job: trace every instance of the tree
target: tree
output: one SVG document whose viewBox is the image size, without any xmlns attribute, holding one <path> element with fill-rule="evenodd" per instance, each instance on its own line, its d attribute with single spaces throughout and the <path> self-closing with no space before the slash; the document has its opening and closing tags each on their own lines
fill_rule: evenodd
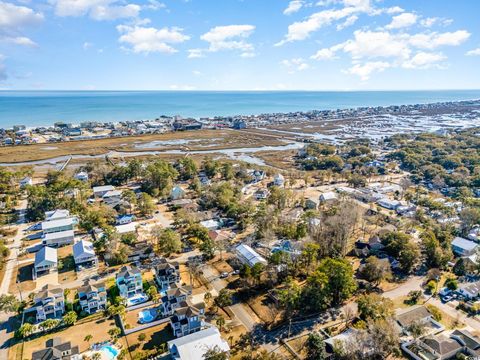
<svg viewBox="0 0 480 360">
<path fill-rule="evenodd" d="M 375 293 L 370 294 L 362 295 L 357 299 L 358 310 L 360 318 L 365 321 L 369 320 L 386 319 L 392 317 L 394 314 L 394 305 L 392 300 L 383 297 Z"/>
<path fill-rule="evenodd" d="M 357 287 L 354 278 L 353 270 L 351 264 L 345 259 L 336 259 L 328 258 L 321 261 L 317 271 L 326 275 L 327 280 L 326 289 L 327 293 L 331 294 L 332 304 L 335 306 L 340 304 L 344 301 L 351 297 L 356 290 Z"/>
<path fill-rule="evenodd" d="M 35 330 L 35 326 L 29 323 L 25 323 L 16 331 L 15 336 L 17 338 L 23 339 L 27 337 L 32 334 Z"/>
<path fill-rule="evenodd" d="M 215 244 L 211 238 L 209 237 L 203 241 L 200 246 L 200 250 L 202 251 L 203 256 L 207 259 L 211 259 L 214 257 L 216 248 Z"/>
<path fill-rule="evenodd" d="M 285 286 L 278 290 L 277 293 L 278 300 L 282 307 L 284 307 L 286 311 L 286 315 L 289 316 L 293 311 L 297 309 L 300 303 L 301 295 L 301 288 L 290 276 L 286 280 Z"/>
<path fill-rule="evenodd" d="M 410 242 L 400 251 L 398 259 L 402 270 L 407 273 L 410 273 L 415 265 L 418 261 L 420 254 L 418 247 L 415 243 Z"/>
<path fill-rule="evenodd" d="M 69 311 L 64 315 L 62 319 L 64 324 L 68 326 L 71 326 L 75 324 L 77 320 L 77 315 L 75 311 Z"/>
<path fill-rule="evenodd" d="M 408 326 L 407 330 L 414 339 L 415 341 L 425 334 L 426 330 L 426 324 L 422 321 L 418 320 L 420 321 L 415 321 Z"/>
<path fill-rule="evenodd" d="M 141 343 L 145 342 L 146 338 L 146 334 L 144 333 L 140 333 L 137 338 L 137 340 Z"/>
<path fill-rule="evenodd" d="M 127 204 L 129 211 L 131 214 L 134 208 L 137 203 L 137 198 L 135 192 L 129 189 L 122 191 L 122 200 Z"/>
<path fill-rule="evenodd" d="M 138 202 L 137 207 L 140 213 L 144 216 L 148 216 L 152 215 L 155 209 L 155 205 L 154 204 L 153 199 L 149 194 L 145 193 L 141 193 L 138 199 Z"/>
<path fill-rule="evenodd" d="M 39 324 L 39 327 L 44 331 L 48 331 L 56 327 L 60 324 L 60 320 L 56 319 L 48 319 Z"/>
<path fill-rule="evenodd" d="M 448 280 L 447 278 L 444 285 L 448 288 L 448 289 L 453 291 L 457 290 L 458 286 L 458 283 L 456 279 L 452 278 L 448 278 Z"/>
<path fill-rule="evenodd" d="M 204 300 L 207 305 L 211 302 L 213 297 L 212 296 L 211 292 L 206 292 L 204 295 Z"/>
<path fill-rule="evenodd" d="M 149 297 L 152 301 L 154 303 L 158 303 L 160 299 L 160 294 L 159 294 L 157 289 L 156 286 L 150 286 L 146 292 Z"/>
<path fill-rule="evenodd" d="M 265 266 L 261 263 L 255 263 L 251 268 L 251 275 L 255 282 L 255 284 L 258 284 L 261 278 L 261 276 L 264 270 L 265 270 Z"/>
<path fill-rule="evenodd" d="M 219 291 L 218 295 L 215 299 L 214 301 L 217 306 L 220 307 L 226 307 L 232 305 L 233 301 L 232 300 L 232 296 L 229 290 L 224 288 Z"/>
<path fill-rule="evenodd" d="M 309 335 L 306 342 L 306 347 L 307 351 L 306 360 L 323 360 L 327 358 L 325 349 L 325 345 L 322 337 L 318 333 L 314 332 Z"/>
<path fill-rule="evenodd" d="M 228 353 L 222 350 L 217 346 L 214 347 L 209 349 L 208 349 L 204 355 L 203 354 L 203 359 L 206 360 L 226 360 L 230 357 L 228 357 Z"/>
<path fill-rule="evenodd" d="M 223 331 L 223 327 L 224 327 L 226 322 L 224 317 L 220 316 L 218 316 L 216 320 L 216 325 L 219 327 L 220 331 Z"/>
<path fill-rule="evenodd" d="M 95 352 L 92 356 L 92 360 L 101 360 L 102 358 L 102 354 L 99 352 Z"/>
<path fill-rule="evenodd" d="M 167 228 L 168 229 L 163 229 L 159 226 L 157 226 L 152 229 L 151 233 L 153 237 L 156 241 L 156 247 L 158 252 L 163 255 L 168 256 L 173 253 L 177 253 L 181 252 L 182 248 L 182 244 L 180 235 L 175 231 L 171 229 Z"/>
<path fill-rule="evenodd" d="M 84 341 L 88 343 L 89 345 L 90 348 L 90 342 L 93 338 L 94 337 L 90 334 L 88 334 L 84 337 Z"/>
<path fill-rule="evenodd" d="M 20 301 L 13 295 L 5 294 L 0 296 L 0 312 L 10 313 L 15 312 L 17 312 L 21 305 Z"/>
<path fill-rule="evenodd" d="M 387 261 L 381 260 L 374 256 L 370 256 L 361 270 L 361 274 L 363 278 L 371 283 L 375 286 L 378 286 L 383 280 L 387 280 L 391 279 L 392 275 L 390 268 L 390 263 Z"/>
<path fill-rule="evenodd" d="M 413 305 L 413 304 L 417 304 L 419 300 L 422 295 L 422 292 L 419 290 L 413 290 L 408 293 L 408 298 L 407 302 Z"/>
<path fill-rule="evenodd" d="M 115 342 L 121 333 L 121 332 L 120 328 L 116 327 L 114 327 L 109 330 L 108 329 L 108 333 L 113 342 Z"/>
</svg>

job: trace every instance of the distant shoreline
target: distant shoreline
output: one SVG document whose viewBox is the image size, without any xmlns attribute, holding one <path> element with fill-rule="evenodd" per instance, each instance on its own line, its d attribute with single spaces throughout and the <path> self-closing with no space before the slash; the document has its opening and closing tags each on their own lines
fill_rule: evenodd
<svg viewBox="0 0 480 360">
<path fill-rule="evenodd" d="M 0 128 L 10 128 L 14 125 L 24 125 L 30 128 L 41 126 L 50 126 L 59 121 L 76 124 L 87 121 L 104 122 L 145 121 L 157 118 L 162 114 L 169 116 L 178 115 L 195 118 L 220 116 L 225 117 L 296 112 L 307 112 L 313 109 L 331 110 L 338 109 L 351 109 L 362 107 L 393 106 L 453 102 L 480 99 L 480 89 L 478 90 L 395 90 L 391 91 L 379 90 L 357 91 L 275 91 L 271 90 L 261 91 L 148 91 L 110 91 L 106 90 L 96 91 L 83 90 L 65 91 L 22 91 L 16 90 L 0 91 Z"/>
</svg>

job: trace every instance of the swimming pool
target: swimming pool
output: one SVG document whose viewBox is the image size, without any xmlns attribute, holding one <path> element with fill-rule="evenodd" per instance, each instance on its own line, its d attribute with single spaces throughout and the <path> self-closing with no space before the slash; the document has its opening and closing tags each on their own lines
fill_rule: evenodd
<svg viewBox="0 0 480 360">
<path fill-rule="evenodd" d="M 148 299 L 148 297 L 144 294 L 137 294 L 127 299 L 127 306 L 131 306 L 139 304 L 147 301 Z"/>
<path fill-rule="evenodd" d="M 142 310 L 138 315 L 138 322 L 142 324 L 149 323 L 155 320 L 157 314 L 155 309 L 145 309 L 147 310 Z"/>
<path fill-rule="evenodd" d="M 119 350 L 113 346 L 111 345 L 106 345 L 102 347 L 101 347 L 100 351 L 104 354 L 106 355 L 107 359 L 111 360 L 115 360 L 117 357 L 119 353 Z"/>
</svg>

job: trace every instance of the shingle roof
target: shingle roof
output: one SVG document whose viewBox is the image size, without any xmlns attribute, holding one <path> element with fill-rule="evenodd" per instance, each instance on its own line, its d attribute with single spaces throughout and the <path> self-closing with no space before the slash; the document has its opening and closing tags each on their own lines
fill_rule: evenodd
<svg viewBox="0 0 480 360">
<path fill-rule="evenodd" d="M 457 340 L 446 338 L 442 336 L 435 337 L 431 336 L 432 337 L 425 337 L 422 341 L 437 353 L 443 355 L 448 354 L 453 351 L 459 350 L 463 347 Z"/>
<path fill-rule="evenodd" d="M 397 315 L 397 320 L 401 326 L 405 328 L 409 326 L 413 323 L 421 320 L 431 316 L 431 314 L 427 309 L 426 307 L 422 306 L 418 306 L 414 308 L 401 314 Z"/>
</svg>

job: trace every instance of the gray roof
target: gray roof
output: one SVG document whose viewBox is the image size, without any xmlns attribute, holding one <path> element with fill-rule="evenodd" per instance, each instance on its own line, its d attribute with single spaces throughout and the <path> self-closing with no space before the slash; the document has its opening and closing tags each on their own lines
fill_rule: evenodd
<svg viewBox="0 0 480 360">
<path fill-rule="evenodd" d="M 132 277 L 137 274 L 139 274 L 141 273 L 139 269 L 137 267 L 123 266 L 120 270 L 116 277 L 123 277 L 125 278 Z"/>
<path fill-rule="evenodd" d="M 50 240 L 60 239 L 68 237 L 74 237 L 74 230 L 65 230 L 65 231 L 50 233 L 45 234 L 43 238 L 43 239 L 47 241 Z"/>
<path fill-rule="evenodd" d="M 422 341 L 437 353 L 441 355 L 445 355 L 451 353 L 452 351 L 456 351 L 461 350 L 462 346 L 457 340 L 447 338 L 440 336 L 435 337 L 431 336 L 432 337 L 425 337 Z"/>
<path fill-rule="evenodd" d="M 477 243 L 474 242 L 460 237 L 456 237 L 452 242 L 451 245 L 465 250 L 470 251 L 474 249 L 478 246 Z"/>
<path fill-rule="evenodd" d="M 81 240 L 73 245 L 73 252 L 74 258 L 77 258 L 86 254 L 88 255 L 95 256 L 95 253 L 94 248 L 92 242 L 85 240 Z"/>
<path fill-rule="evenodd" d="M 266 264 L 267 261 L 260 255 L 249 246 L 244 244 L 241 244 L 236 247 L 236 251 L 243 257 L 252 265 L 254 265 L 257 263 L 261 263 Z"/>
<path fill-rule="evenodd" d="M 431 316 L 431 314 L 427 309 L 426 307 L 422 306 L 418 306 L 401 314 L 397 315 L 397 320 L 400 325 L 404 328 L 405 328 L 418 321 L 420 321 Z"/>
<path fill-rule="evenodd" d="M 47 230 L 53 228 L 55 228 L 65 226 L 73 226 L 74 224 L 74 219 L 70 217 L 71 218 L 66 218 L 57 220 L 47 221 L 42 222 L 42 230 Z"/>
<path fill-rule="evenodd" d="M 40 264 L 45 261 L 56 263 L 58 262 L 57 257 L 57 250 L 54 248 L 46 246 L 44 246 L 36 253 L 35 258 L 35 266 L 36 266 Z"/>
</svg>

